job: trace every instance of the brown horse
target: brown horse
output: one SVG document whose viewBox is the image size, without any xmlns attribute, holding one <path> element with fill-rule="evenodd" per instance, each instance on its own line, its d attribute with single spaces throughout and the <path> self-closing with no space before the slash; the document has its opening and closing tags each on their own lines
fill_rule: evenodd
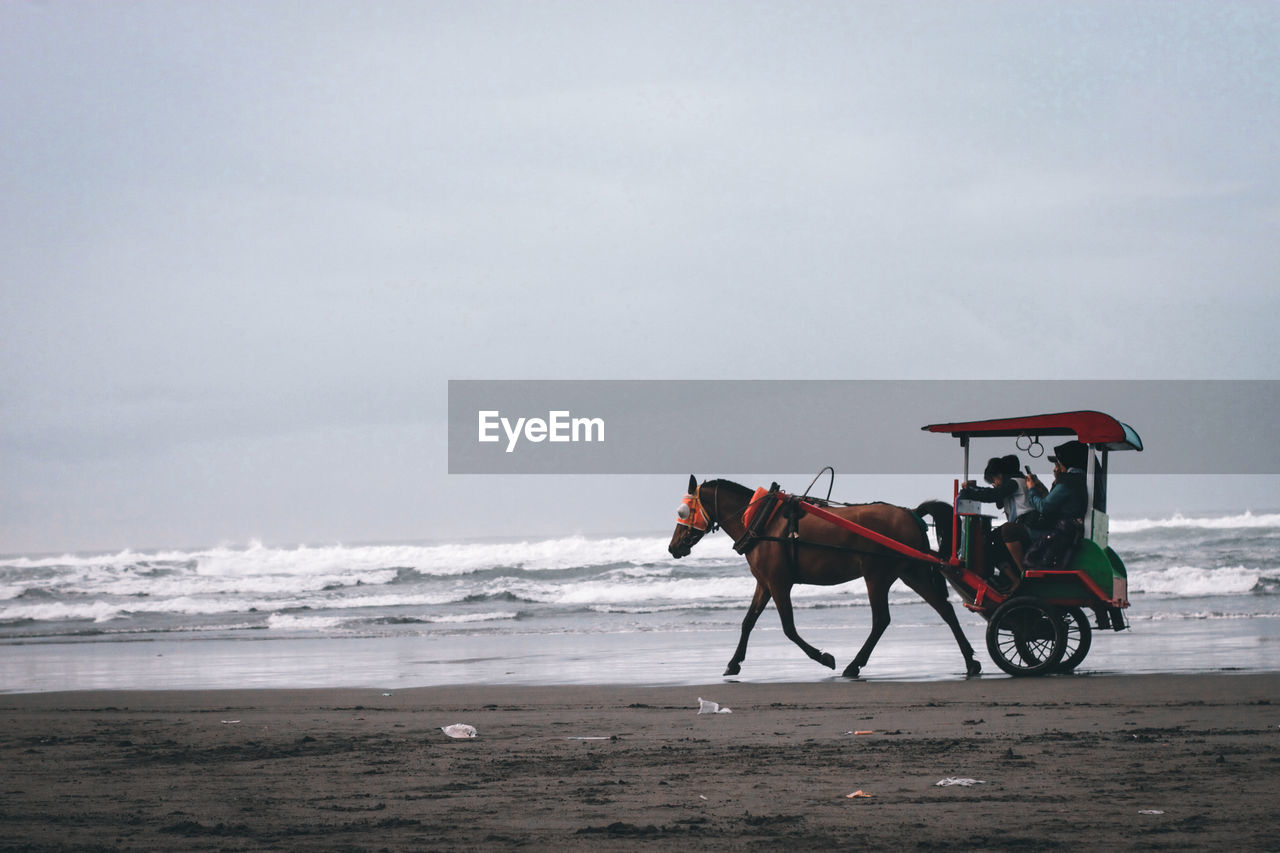
<svg viewBox="0 0 1280 853">
<path fill-rule="evenodd" d="M 795 629 L 790 590 L 796 584 L 835 585 L 863 577 L 872 611 L 872 630 L 858 654 L 842 673 L 844 677 L 857 678 L 890 621 L 888 594 L 894 581 L 900 579 L 934 608 L 951 629 L 964 657 L 968 676 L 982 671 L 948 598 L 946 583 L 934 565 L 907 557 L 830 522 L 805 513 L 798 521 L 798 534 L 803 543 L 796 548 L 793 566 L 790 545 L 782 541 L 760 541 L 747 552 L 747 562 L 758 584 L 742 625 L 740 641 L 724 675 L 738 675 L 752 627 L 772 597 L 786 636 L 814 660 L 834 670 L 835 658 L 806 643 Z M 702 536 L 720 526 L 738 543 L 746 531 L 742 516 L 752 499 L 752 489 L 727 480 L 712 480 L 699 485 L 692 475 L 668 551 L 677 559 L 687 555 Z M 931 550 L 918 516 L 950 519 L 951 508 L 941 501 L 930 501 L 912 511 L 882 502 L 827 509 L 878 533 L 921 551 Z M 767 537 L 784 538 L 788 522 L 780 511 L 761 532 Z M 938 523 L 943 553 L 950 550 L 950 528 Z"/>
</svg>

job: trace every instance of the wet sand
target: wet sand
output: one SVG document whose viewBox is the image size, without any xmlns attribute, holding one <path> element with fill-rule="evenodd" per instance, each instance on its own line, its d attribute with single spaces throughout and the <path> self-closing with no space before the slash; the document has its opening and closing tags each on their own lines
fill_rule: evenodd
<svg viewBox="0 0 1280 853">
<path fill-rule="evenodd" d="M 225 850 L 745 849 L 778 846 L 902 849 L 1280 849 L 1280 819 L 1274 806 L 1280 776 L 1280 673 L 955 680 L 943 682 L 718 683 L 700 687 L 436 687 L 393 692 L 362 689 L 0 694 L 0 850 L 86 849 Z M 452 740 L 439 728 L 460 721 L 478 729 L 475 740 Z M 729 706 L 731 714 L 697 714 L 698 696 Z M 981 780 L 981 784 L 937 786 L 948 777 Z"/>
</svg>

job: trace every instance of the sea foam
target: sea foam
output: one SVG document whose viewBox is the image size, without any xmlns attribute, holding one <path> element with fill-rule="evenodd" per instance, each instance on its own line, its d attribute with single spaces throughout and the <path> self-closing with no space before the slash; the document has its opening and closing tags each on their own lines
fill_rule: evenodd
<svg viewBox="0 0 1280 853">
<path fill-rule="evenodd" d="M 1137 519 L 1129 520 L 1112 518 L 1109 522 L 1109 531 L 1114 534 L 1134 533 L 1158 529 L 1188 529 L 1211 530 L 1280 528 L 1280 514 L 1272 513 L 1255 515 L 1247 511 L 1242 514 L 1217 517 L 1188 517 L 1178 514 L 1162 519 Z"/>
<path fill-rule="evenodd" d="M 128 549 L 113 554 L 48 557 L 16 557 L 0 560 L 0 569 L 85 569 L 96 573 L 108 570 L 136 572 L 161 570 L 182 571 L 193 567 L 197 576 L 243 578 L 266 576 L 355 576 L 363 572 L 405 568 L 430 577 L 469 574 L 492 569 L 512 568 L 527 571 L 551 571 L 623 564 L 645 565 L 667 560 L 665 537 L 620 537 L 591 539 L 579 536 L 509 543 L 470 543 L 430 545 L 300 546 L 290 548 L 274 547 L 255 542 L 241 548 L 223 546 L 191 551 L 138 552 Z M 736 557 L 727 538 L 720 537 L 700 547 L 686 562 L 694 566 Z"/>
<path fill-rule="evenodd" d="M 1263 570 L 1239 565 L 1211 568 L 1193 566 L 1176 565 L 1163 568 L 1148 568 L 1129 577 L 1130 596 L 1136 596 L 1144 594 L 1171 597 L 1229 596 L 1255 593 L 1262 594 L 1272 593 L 1277 582 Z"/>
</svg>

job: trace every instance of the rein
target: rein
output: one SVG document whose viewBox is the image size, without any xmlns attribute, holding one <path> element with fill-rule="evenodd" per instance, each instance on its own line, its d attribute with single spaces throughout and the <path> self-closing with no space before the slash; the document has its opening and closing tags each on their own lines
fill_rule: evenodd
<svg viewBox="0 0 1280 853">
<path fill-rule="evenodd" d="M 713 533 L 720 528 L 718 504 L 719 502 L 719 487 L 714 491 L 714 515 L 706 512 L 705 507 L 703 507 L 703 513 L 708 522 L 708 526 L 707 533 Z M 700 491 L 701 493 L 701 484 L 698 489 L 698 496 L 699 502 L 701 505 Z"/>
</svg>

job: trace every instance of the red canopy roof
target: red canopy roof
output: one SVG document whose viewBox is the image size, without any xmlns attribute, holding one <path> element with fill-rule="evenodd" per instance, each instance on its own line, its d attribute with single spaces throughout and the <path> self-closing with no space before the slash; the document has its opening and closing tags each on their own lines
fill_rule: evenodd
<svg viewBox="0 0 1280 853">
<path fill-rule="evenodd" d="M 1143 449 L 1141 440 L 1133 429 L 1104 413 L 1092 411 L 1069 412 L 990 420 L 926 425 L 923 430 L 938 433 L 948 433 L 955 437 L 1060 436 L 1075 436 L 1084 443 L 1104 445 L 1111 449 Z"/>
</svg>

